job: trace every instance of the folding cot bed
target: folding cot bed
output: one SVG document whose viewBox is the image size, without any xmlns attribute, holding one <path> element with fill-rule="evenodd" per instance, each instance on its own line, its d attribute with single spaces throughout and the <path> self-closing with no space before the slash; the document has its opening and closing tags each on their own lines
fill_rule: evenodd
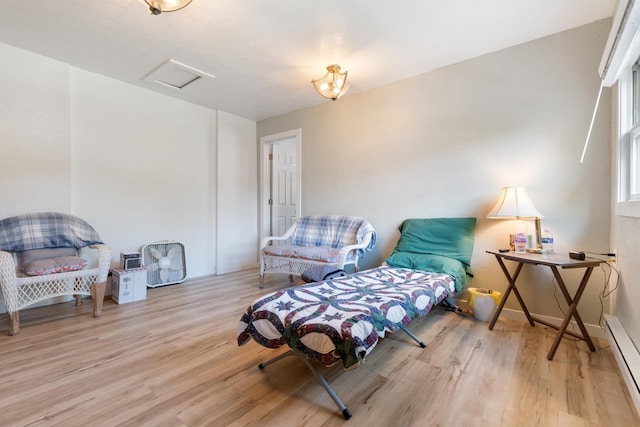
<svg viewBox="0 0 640 427">
<path fill-rule="evenodd" d="M 276 348 L 288 345 L 290 350 L 260 364 L 261 369 L 288 356 L 300 357 L 316 377 L 341 411 L 346 420 L 352 415 L 330 386 L 314 367 L 312 361 L 328 366 L 341 362 L 345 369 L 357 368 L 386 332 L 403 330 L 422 347 L 426 347 L 423 342 L 406 328 L 413 319 L 426 315 L 433 307 L 464 289 L 471 275 L 470 262 L 474 242 L 475 218 L 406 219 L 399 228 L 401 236 L 392 254 L 382 266 L 345 276 L 283 289 L 264 296 L 253 302 L 242 316 L 238 329 L 237 343 L 242 346 L 252 339 L 265 347 Z"/>
</svg>

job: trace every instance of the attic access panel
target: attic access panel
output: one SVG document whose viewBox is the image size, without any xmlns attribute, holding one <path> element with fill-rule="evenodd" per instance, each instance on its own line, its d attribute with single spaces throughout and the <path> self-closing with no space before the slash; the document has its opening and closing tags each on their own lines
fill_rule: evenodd
<svg viewBox="0 0 640 427">
<path fill-rule="evenodd" d="M 202 78 L 215 78 L 215 76 L 205 72 L 173 60 L 168 60 L 157 67 L 145 76 L 141 80 L 177 90 L 183 90 L 185 87 Z"/>
</svg>

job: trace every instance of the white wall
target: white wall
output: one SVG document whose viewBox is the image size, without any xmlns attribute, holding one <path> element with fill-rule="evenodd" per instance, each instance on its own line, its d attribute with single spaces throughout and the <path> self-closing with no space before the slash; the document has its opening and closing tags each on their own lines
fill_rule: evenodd
<svg viewBox="0 0 640 427">
<path fill-rule="evenodd" d="M 69 213 L 71 196 L 70 151 L 70 114 L 69 110 L 70 94 L 69 66 L 28 52 L 0 44 L 0 124 L 0 219 L 36 210 L 44 206 L 49 210 Z"/>
<path fill-rule="evenodd" d="M 364 267 L 379 265 L 393 249 L 398 237 L 397 226 L 407 217 L 476 216 L 478 220 L 473 265 L 476 275 L 472 285 L 504 290 L 506 282 L 494 258 L 484 250 L 508 246 L 508 235 L 515 227 L 515 222 L 485 219 L 503 186 L 525 186 L 538 209 L 546 216 L 542 223 L 555 233 L 557 251 L 565 253 L 570 249 L 607 250 L 609 243 L 610 150 L 608 145 L 610 96 L 605 93 L 585 165 L 578 164 L 599 84 L 597 67 L 608 32 L 608 23 L 603 21 L 480 57 L 364 93 L 346 96 L 335 102 L 328 101 L 320 106 L 261 121 L 258 125 L 258 137 L 302 127 L 302 198 L 303 214 L 337 213 L 364 216 L 372 222 L 380 235 L 375 251 L 364 259 Z M 521 277 L 524 296 L 531 312 L 561 318 L 552 293 L 553 285 L 550 271 L 526 268 Z M 582 302 L 580 312 L 585 322 L 598 323 L 600 312 L 598 293 L 604 277 L 596 272 Z M 577 286 L 575 274 L 567 273 L 570 288 Z M 510 300 L 508 307 L 518 309 L 518 304 Z"/>
<path fill-rule="evenodd" d="M 257 267 L 258 259 L 257 245 L 258 235 L 258 156 L 255 122 L 222 112 L 218 112 L 219 121 L 218 128 L 219 133 L 217 198 L 218 202 L 218 221 L 217 274 Z"/>
<path fill-rule="evenodd" d="M 216 273 L 216 258 L 225 271 L 257 266 L 257 155 L 255 122 L 187 103 L 76 68 L 51 59 L 0 43 L 0 147 L 0 218 L 36 211 L 58 211 L 78 215 L 93 225 L 113 251 L 112 264 L 117 266 L 120 252 L 139 250 L 144 244 L 157 240 L 177 240 L 185 244 L 188 278 Z M 223 251 L 218 257 L 215 250 L 221 238 Z M 218 154 L 226 157 L 219 163 Z"/>
<path fill-rule="evenodd" d="M 216 112 L 78 69 L 72 69 L 71 99 L 72 147 L 72 212 L 97 227 L 103 240 L 113 248 L 115 261 L 121 251 L 137 251 L 144 244 L 159 240 L 179 240 L 185 247 L 188 275 L 192 277 L 211 274 L 214 255 L 206 243 L 214 238 L 210 203 L 209 160 L 211 148 L 215 149 L 216 135 L 209 133 L 209 121 L 216 121 Z"/>
</svg>

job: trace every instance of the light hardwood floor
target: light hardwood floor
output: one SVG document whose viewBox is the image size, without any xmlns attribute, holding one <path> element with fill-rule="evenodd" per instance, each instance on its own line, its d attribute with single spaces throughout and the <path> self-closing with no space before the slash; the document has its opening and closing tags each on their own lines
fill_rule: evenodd
<svg viewBox="0 0 640 427">
<path fill-rule="evenodd" d="M 564 339 L 551 363 L 545 358 L 555 332 L 515 321 L 499 320 L 494 331 L 488 331 L 487 324 L 436 308 L 427 317 L 414 321 L 409 328 L 428 345 L 422 350 L 402 332 L 387 335 L 358 369 L 345 371 L 339 366 L 319 369 L 354 416 L 347 422 L 302 361 L 288 357 L 260 371 L 256 365 L 285 350 L 268 350 L 253 342 L 238 348 L 235 334 L 241 314 L 255 298 L 288 284 L 286 277 L 267 277 L 265 289 L 258 289 L 258 272 L 253 270 L 148 290 L 148 300 L 121 305 L 105 300 L 102 318 L 92 318 L 90 299 L 78 308 L 69 303 L 21 311 L 22 330 L 16 337 L 6 336 L 6 315 L 0 322 L 0 426 L 305 426 L 640 426 L 640 417 L 636 413 L 606 341 L 596 340 L 599 350 L 592 354 L 583 342 Z"/>
</svg>

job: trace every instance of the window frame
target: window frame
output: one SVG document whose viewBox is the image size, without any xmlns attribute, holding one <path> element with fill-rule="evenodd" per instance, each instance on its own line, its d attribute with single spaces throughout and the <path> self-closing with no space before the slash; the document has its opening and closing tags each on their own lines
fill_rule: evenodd
<svg viewBox="0 0 640 427">
<path fill-rule="evenodd" d="M 625 68 L 619 77 L 617 86 L 618 102 L 617 145 L 617 183 L 616 216 L 627 216 L 640 218 L 640 57 L 634 64 Z"/>
</svg>

